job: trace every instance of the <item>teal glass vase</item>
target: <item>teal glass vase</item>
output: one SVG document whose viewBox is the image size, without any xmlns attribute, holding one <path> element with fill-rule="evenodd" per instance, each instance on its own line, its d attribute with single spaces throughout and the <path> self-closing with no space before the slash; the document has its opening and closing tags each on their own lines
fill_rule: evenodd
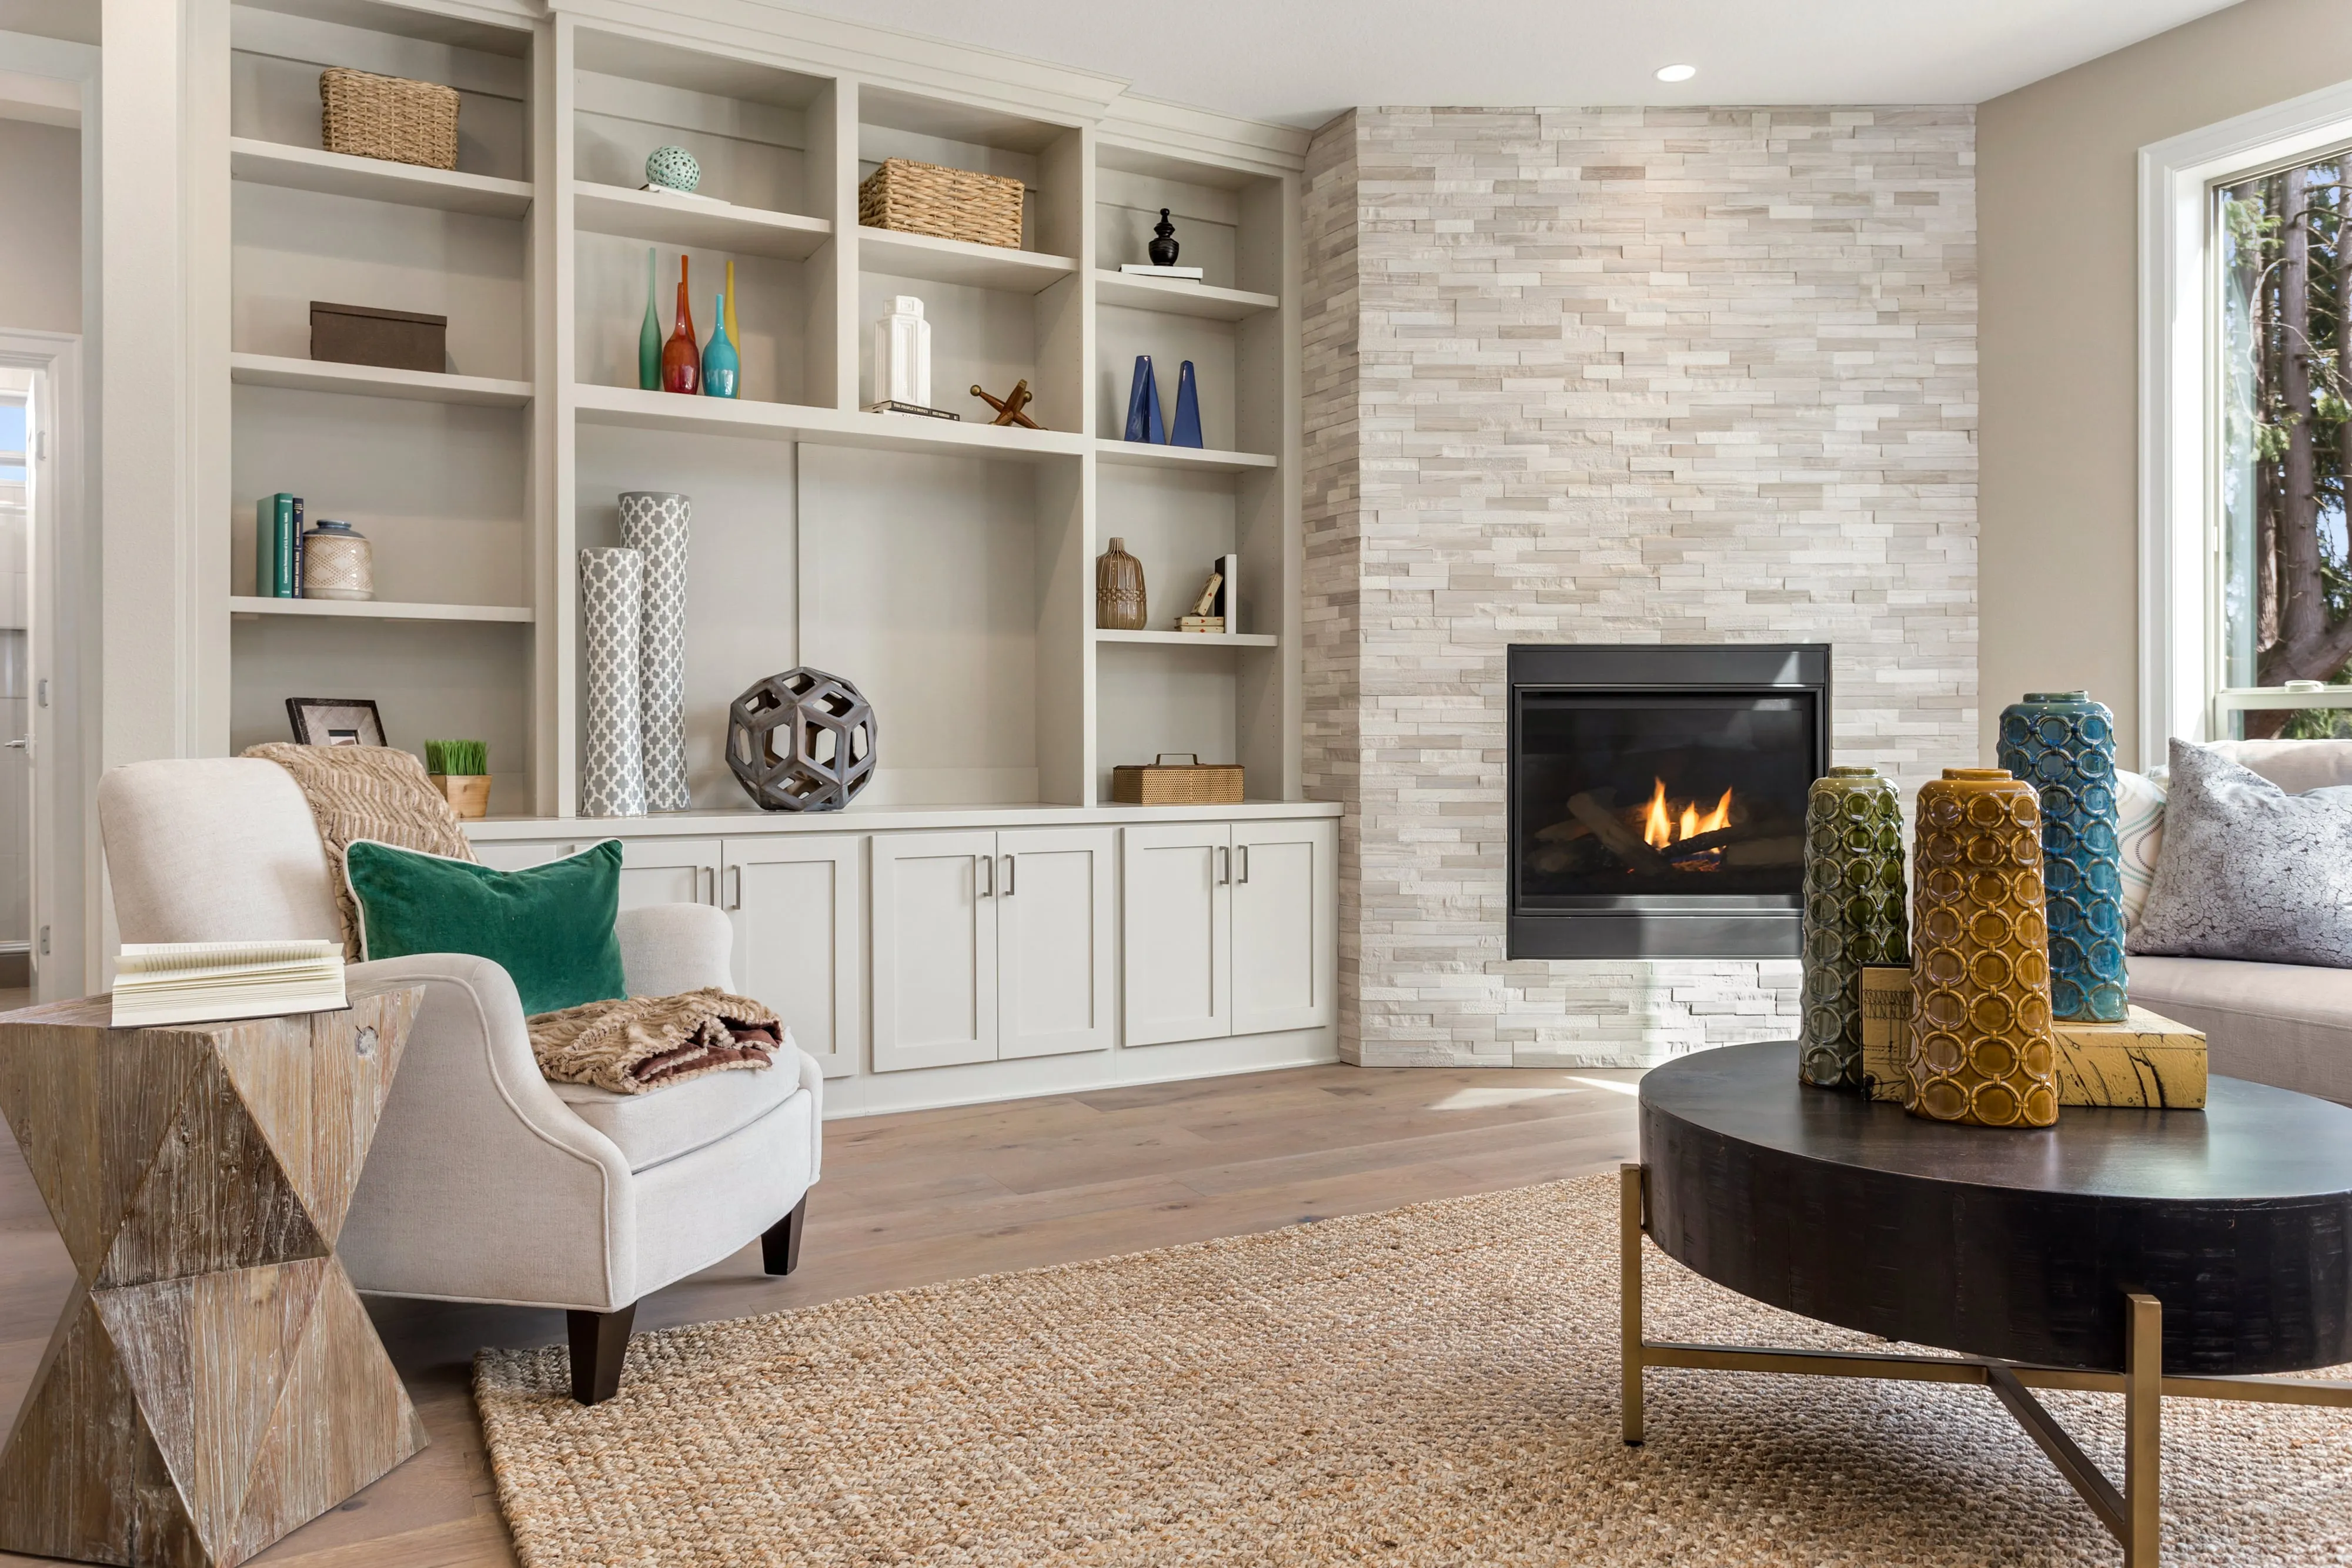
<svg viewBox="0 0 2352 1568">
<path fill-rule="evenodd" d="M 1894 783 L 1868 767 L 1836 767 L 1809 788 L 1803 859 L 1803 910 L 1801 921 L 1802 1014 L 1800 1057 L 1801 1079 L 1816 1088 L 1864 1089 L 1860 979 L 1864 966 L 1906 966 L 1909 961 L 1901 806 Z"/>
<path fill-rule="evenodd" d="M 713 330 L 702 354 L 702 392 L 709 396 L 732 399 L 738 396 L 740 365 L 740 355 L 727 330 L 727 296 L 722 292 L 715 298 Z"/>
<path fill-rule="evenodd" d="M 647 295 L 639 343 L 639 385 L 642 390 L 661 390 L 661 357 L 664 337 L 656 314 L 657 268 L 656 249 L 649 246 L 647 255 Z"/>
<path fill-rule="evenodd" d="M 2053 1010 L 2057 1020 L 2120 1022 L 2128 1014 L 2115 732 L 2113 712 L 2084 691 L 2028 693 L 2000 715 L 1997 759 L 2000 767 L 2034 787 L 2040 798 Z"/>
</svg>

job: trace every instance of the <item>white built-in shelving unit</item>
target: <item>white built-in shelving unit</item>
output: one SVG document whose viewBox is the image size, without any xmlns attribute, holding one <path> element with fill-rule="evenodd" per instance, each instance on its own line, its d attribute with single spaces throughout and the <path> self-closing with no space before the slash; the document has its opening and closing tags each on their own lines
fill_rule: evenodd
<svg viewBox="0 0 2352 1568">
<path fill-rule="evenodd" d="M 611 831 L 628 841 L 627 897 L 720 902 L 741 925 L 743 984 L 783 1005 L 827 989 L 840 1007 L 794 1024 L 833 1075 L 918 1071 L 869 1107 L 1330 1057 L 1330 810 L 1301 800 L 1298 135 L 1123 98 L 1113 82 L 844 24 L 681 0 L 659 12 L 622 0 L 268 0 L 231 6 L 227 572 L 214 601 L 227 628 L 232 747 L 285 737 L 288 697 L 374 697 L 394 745 L 458 737 L 488 741 L 496 781 L 483 852 L 519 864 Z M 576 821 L 583 708 L 577 551 L 618 542 L 618 494 L 684 491 L 693 501 L 686 679 L 692 811 L 635 821 Z M 726 705 L 756 679 L 799 664 L 836 671 L 862 686 L 880 717 L 877 779 L 847 812 L 815 821 L 757 813 L 724 765 Z M 462 92 L 458 168 L 442 172 L 321 151 L 317 74 L 331 64 L 446 82 Z M 1027 190 L 1022 247 L 995 247 L 860 227 L 857 183 L 893 155 L 1020 178 Z M 354 605 L 253 597 L 255 500 L 282 489 L 372 538 L 380 601 Z M 636 385 L 650 246 L 665 337 L 684 256 L 698 340 L 734 264 L 741 397 L 678 397 Z M 446 314 L 448 365 L 437 374 L 310 361 L 311 300 Z M 872 323 L 897 294 L 920 297 L 933 331 L 933 400 L 962 423 L 870 414 Z M 1250 805 L 1158 815 L 1110 805 L 1111 768 L 1167 752 L 1245 766 Z M 997 1006 L 992 956 L 891 1013 L 907 973 L 898 943 L 931 956 L 950 928 L 1005 946 L 1003 1038 L 935 1038 L 904 1007 L 976 1018 Z M 1120 440 L 1134 357 L 1147 352 L 1172 413 L 1180 361 L 1195 364 L 1207 446 L 1190 450 Z M 1145 565 L 1153 631 L 1097 630 L 1094 561 L 1115 536 Z M 1238 631 L 1213 638 L 1173 632 L 1215 559 L 1241 558 Z M 1164 206 L 1202 284 L 1129 277 Z M 646 154 L 672 143 L 697 157 L 708 201 L 640 190 Z M 1193 979 L 1111 979 L 1112 942 L 1139 952 L 1199 948 Z M 971 384 L 999 394 L 1026 378 L 1043 430 L 993 427 Z M 1030 930 L 981 890 L 998 854 L 1021 861 Z M 886 889 L 919 886 L 940 854 L 964 891 L 918 917 Z M 1149 1065 L 1063 1071 L 1055 1061 L 1145 1043 Z M 839 917 L 789 940 L 782 905 Z M 1055 858 L 1089 866 L 1047 912 Z M 1097 1020 L 1084 1028 L 1023 1020 L 1066 1005 Z M 1136 947 L 1136 919 L 1176 923 Z"/>
<path fill-rule="evenodd" d="M 966 93 L 898 74 L 560 9 L 549 19 L 356 0 L 278 0 L 232 8 L 229 581 L 233 744 L 279 737 L 288 695 L 377 695 L 397 744 L 452 734 L 487 738 L 497 764 L 496 812 L 563 820 L 576 810 L 582 707 L 575 551 L 616 541 L 619 490 L 678 489 L 695 497 L 688 692 L 697 808 L 744 805 L 722 762 L 724 704 L 759 675 L 805 662 L 857 680 L 883 716 L 882 769 L 864 805 L 1091 807 L 1108 799 L 1111 766 L 1176 750 L 1246 766 L 1252 798 L 1298 797 L 1297 155 L 1217 141 L 1194 127 L 1118 126 L 1045 95 L 1027 108 L 993 82 Z M 458 169 L 446 172 L 321 151 L 316 75 L 336 63 L 451 83 L 462 91 Z M 253 500 L 283 488 L 371 537 L 383 602 L 369 610 L 272 604 L 251 598 Z M 1019 250 L 859 227 L 856 183 L 890 155 L 1015 176 L 1029 188 Z M 656 251 L 656 315 L 667 335 L 683 254 L 699 335 L 732 261 L 743 366 L 740 400 L 677 397 L 635 385 L 648 246 Z M 1092 562 L 1115 535 L 1144 561 L 1155 628 L 1171 627 L 1217 555 L 1242 557 L 1240 635 L 1097 634 Z M 440 375 L 314 361 L 306 354 L 312 299 L 446 314 L 449 363 Z M 934 402 L 966 414 L 960 424 L 871 414 L 870 323 L 900 293 L 921 297 L 934 333 Z M 1181 361 L 1195 363 L 1208 446 L 1195 450 L 1118 440 L 1136 354 L 1152 354 L 1171 410 Z M 1163 205 L 1203 284 L 1129 277 Z M 645 155 L 666 143 L 696 154 L 709 201 L 640 191 Z M 998 428 L 966 388 L 1027 378 L 1044 431 Z"/>
</svg>

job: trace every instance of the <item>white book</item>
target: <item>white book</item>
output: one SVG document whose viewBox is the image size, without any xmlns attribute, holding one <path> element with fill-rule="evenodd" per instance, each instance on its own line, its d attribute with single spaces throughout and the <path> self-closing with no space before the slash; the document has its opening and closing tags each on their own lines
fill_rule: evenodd
<svg viewBox="0 0 2352 1568">
<path fill-rule="evenodd" d="M 1144 264 L 1121 264 L 1121 273 L 1130 275 L 1201 281 L 1204 277 L 1204 269 L 1195 267 L 1160 267 Z"/>
<path fill-rule="evenodd" d="M 327 939 L 244 943 L 125 944 L 121 950 L 111 1000 L 113 1027 L 144 1027 L 340 1009 L 347 1006 L 341 944 Z"/>
</svg>

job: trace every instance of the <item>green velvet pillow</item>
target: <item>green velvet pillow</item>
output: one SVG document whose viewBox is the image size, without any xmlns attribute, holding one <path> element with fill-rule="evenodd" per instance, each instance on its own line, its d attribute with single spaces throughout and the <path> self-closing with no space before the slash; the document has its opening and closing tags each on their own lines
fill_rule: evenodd
<svg viewBox="0 0 2352 1568">
<path fill-rule="evenodd" d="M 614 839 L 558 861 L 510 872 L 362 840 L 349 843 L 345 873 L 362 920 L 361 948 L 370 961 L 421 954 L 457 953 L 486 957 L 503 966 L 516 986 L 526 1017 L 627 995 L 615 929 L 623 845 Z"/>
</svg>

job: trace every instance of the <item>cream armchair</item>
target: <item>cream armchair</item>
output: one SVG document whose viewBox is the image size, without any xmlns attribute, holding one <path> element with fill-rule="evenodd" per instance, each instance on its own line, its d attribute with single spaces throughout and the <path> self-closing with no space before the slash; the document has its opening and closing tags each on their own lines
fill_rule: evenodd
<svg viewBox="0 0 2352 1568">
<path fill-rule="evenodd" d="M 341 1237 L 339 1253 L 359 1290 L 394 1295 L 563 1308 L 569 1318 L 575 1398 L 593 1405 L 615 1392 L 636 1301 L 761 1239 L 766 1271 L 783 1275 L 795 1268 L 808 1189 L 819 1178 L 822 1079 L 816 1063 L 790 1045 L 767 1071 L 719 1072 L 638 1096 L 545 1081 L 536 1067 L 516 988 L 502 967 L 480 957 L 432 954 L 352 966 L 349 977 L 416 983 L 425 994 Z M 337 937 L 340 928 L 325 851 L 302 793 L 285 770 L 263 759 L 158 760 L 115 768 L 100 781 L 100 817 L 121 936 L 126 943 Z M 731 926 L 716 908 L 679 904 L 623 912 L 617 930 L 630 992 L 648 996 L 731 984 Z"/>
</svg>

